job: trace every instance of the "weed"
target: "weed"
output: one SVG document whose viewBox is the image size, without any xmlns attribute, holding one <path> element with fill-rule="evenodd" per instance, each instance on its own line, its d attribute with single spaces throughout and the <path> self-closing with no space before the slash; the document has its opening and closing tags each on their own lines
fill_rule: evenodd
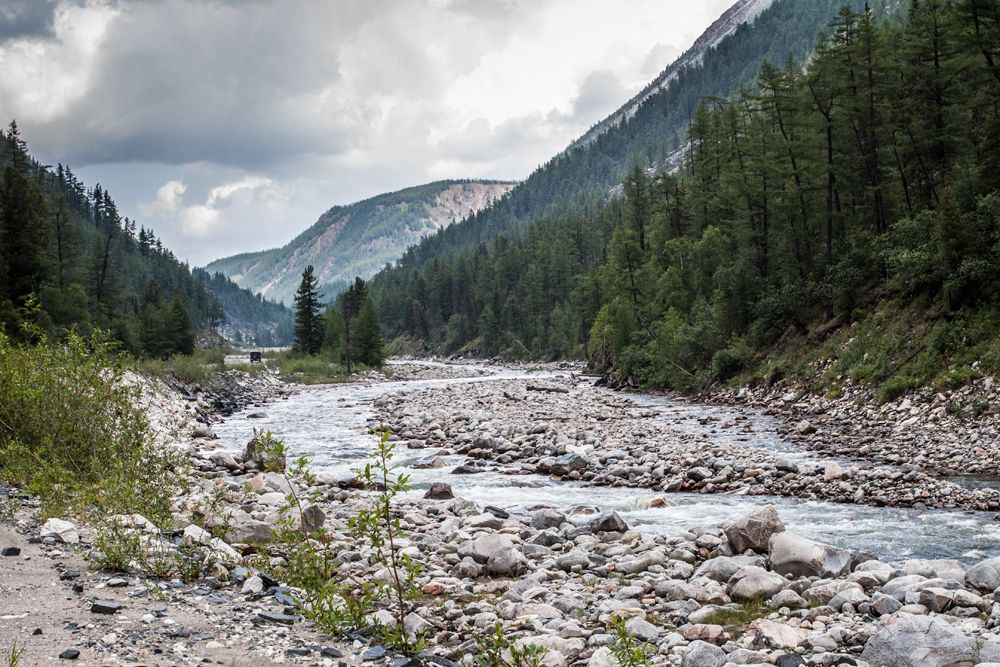
<svg viewBox="0 0 1000 667">
<path fill-rule="evenodd" d="M 757 619 L 766 617 L 772 610 L 761 600 L 741 602 L 738 606 L 720 607 L 707 616 L 702 622 L 706 624 L 719 625 L 729 628 L 744 628 Z"/>
<path fill-rule="evenodd" d="M 547 650 L 543 647 L 535 645 L 528 645 L 520 647 L 508 637 L 504 630 L 502 623 L 496 622 L 492 632 L 476 638 L 477 652 L 475 663 L 477 667 L 540 667 Z"/>
<path fill-rule="evenodd" d="M 10 648 L 8 655 L 8 667 L 18 667 L 22 655 L 25 649 L 23 646 L 19 646 L 16 640 L 14 640 Z"/>
<path fill-rule="evenodd" d="M 637 638 L 628 631 L 624 620 L 619 618 L 614 621 L 611 627 L 614 638 L 610 648 L 620 667 L 649 667 L 651 663 L 651 656 L 655 649 L 652 645 Z"/>
</svg>

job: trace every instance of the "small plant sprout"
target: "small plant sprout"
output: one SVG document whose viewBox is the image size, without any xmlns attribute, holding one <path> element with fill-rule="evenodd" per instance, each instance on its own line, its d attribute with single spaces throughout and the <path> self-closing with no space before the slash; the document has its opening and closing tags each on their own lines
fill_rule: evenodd
<svg viewBox="0 0 1000 667">
<path fill-rule="evenodd" d="M 616 659 L 620 667 L 649 667 L 651 663 L 651 655 L 654 649 L 652 645 L 639 639 L 630 633 L 626 626 L 625 621 L 619 618 L 612 622 L 611 627 L 614 638 L 610 648 L 612 654 Z"/>
<path fill-rule="evenodd" d="M 476 667 L 541 667 L 547 649 L 541 646 L 529 644 L 524 646 L 519 646 L 508 637 L 501 622 L 497 622 L 491 632 L 476 638 L 477 650 L 475 661 Z"/>
</svg>

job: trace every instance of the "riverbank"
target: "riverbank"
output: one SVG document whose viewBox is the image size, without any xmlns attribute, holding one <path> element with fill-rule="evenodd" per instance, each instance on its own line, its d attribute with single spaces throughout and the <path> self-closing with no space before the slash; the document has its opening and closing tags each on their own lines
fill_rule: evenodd
<svg viewBox="0 0 1000 667">
<path fill-rule="evenodd" d="M 0 539 L 23 550 L 1 580 L 5 623 L 2 640 L 22 636 L 28 647 L 24 665 L 54 660 L 60 650 L 80 650 L 79 664 L 195 664 L 206 658 L 221 664 L 402 664 L 363 640 L 337 643 L 317 632 L 295 612 L 295 592 L 244 562 L 257 551 L 253 540 L 273 530 L 287 486 L 243 455 L 247 429 L 259 425 L 285 435 L 292 456 L 316 453 L 318 505 L 343 577 L 362 581 L 379 575 L 369 549 L 347 529 L 348 520 L 369 502 L 347 470 L 372 448 L 368 425 L 392 426 L 398 456 L 423 487 L 435 480 L 440 486 L 402 496 L 393 509 L 409 536 L 398 546 L 424 565 L 408 626 L 423 629 L 438 665 L 461 664 L 476 652 L 476 642 L 499 621 L 512 641 L 548 647 L 544 664 L 613 667 L 611 621 L 621 618 L 633 636 L 651 644 L 651 664 L 720 667 L 724 664 L 942 666 L 1000 659 L 999 561 L 971 552 L 882 563 L 857 545 L 830 546 L 796 535 L 787 518 L 763 504 L 770 498 L 826 499 L 835 502 L 908 506 L 973 508 L 995 500 L 989 491 L 966 489 L 923 473 L 844 457 L 820 458 L 772 423 L 800 413 L 766 415 L 744 397 L 730 417 L 691 404 L 612 394 L 559 366 L 515 369 L 426 363 L 392 367 L 353 386 L 297 388 L 242 379 L 242 408 L 221 422 L 208 392 L 156 389 L 150 395 L 150 415 L 191 462 L 187 489 L 175 501 L 175 534 L 234 555 L 222 568 L 190 582 L 158 580 L 147 573 L 114 574 L 95 572 L 78 553 L 94 543 L 94 532 L 81 524 L 75 545 L 43 532 L 24 505 Z M 608 511 L 597 488 L 633 494 L 647 513 L 673 513 L 672 500 L 687 492 L 733 500 L 730 516 L 713 524 L 698 522 L 667 532 L 652 532 L 631 514 Z M 566 506 L 544 502 L 551 485 L 571 485 L 580 500 Z M 112 615 L 92 612 L 95 598 L 122 605 Z M 518 503 L 499 492 L 504 479 L 518 488 Z M 222 543 L 203 538 L 192 526 L 215 530 Z M 765 494 L 741 509 L 738 499 Z"/>
</svg>

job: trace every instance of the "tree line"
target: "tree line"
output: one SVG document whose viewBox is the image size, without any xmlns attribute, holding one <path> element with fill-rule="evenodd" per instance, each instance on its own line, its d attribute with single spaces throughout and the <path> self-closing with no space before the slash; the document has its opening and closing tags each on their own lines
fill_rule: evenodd
<svg viewBox="0 0 1000 667">
<path fill-rule="evenodd" d="M 787 335 L 800 335 L 818 323 L 844 324 L 861 317 L 879 298 L 928 303 L 945 316 L 995 303 L 1000 267 L 1000 52 L 1000 4 L 995 0 L 915 0 L 900 23 L 879 19 L 872 10 L 840 9 L 804 67 L 793 61 L 763 65 L 756 78 L 727 98 L 706 97 L 689 118 L 686 159 L 679 173 L 650 170 L 637 159 L 610 201 L 587 200 L 575 211 L 559 211 L 525 230 L 400 265 L 372 280 L 372 291 L 389 335 L 414 337 L 434 350 L 539 357 L 587 357 L 596 366 L 645 383 L 688 388 L 739 373 L 760 352 Z"/>
<path fill-rule="evenodd" d="M 335 363 L 343 363 L 349 376 L 354 370 L 357 363 L 374 368 L 381 367 L 386 356 L 378 317 L 366 283 L 359 277 L 331 303 L 324 308 L 314 267 L 310 265 L 303 272 L 300 284 L 294 298 L 294 352 L 307 356 L 323 356 Z"/>
</svg>

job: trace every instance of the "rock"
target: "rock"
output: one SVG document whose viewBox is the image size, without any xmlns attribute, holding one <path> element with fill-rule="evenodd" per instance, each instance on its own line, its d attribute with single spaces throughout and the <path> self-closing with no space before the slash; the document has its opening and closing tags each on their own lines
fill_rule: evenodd
<svg viewBox="0 0 1000 667">
<path fill-rule="evenodd" d="M 827 605 L 840 612 L 845 604 L 851 604 L 855 609 L 861 603 L 870 601 L 868 597 L 860 586 L 850 586 L 843 589 L 831 598 Z"/>
<path fill-rule="evenodd" d="M 825 578 L 836 578 L 849 571 L 851 564 L 851 555 L 849 551 L 820 543 L 786 532 L 773 534 L 769 543 L 769 557 L 772 569 L 780 575 L 809 576 L 817 576 Z"/>
<path fill-rule="evenodd" d="M 302 511 L 301 516 L 301 528 L 305 534 L 312 534 L 322 529 L 326 521 L 326 514 L 317 504 L 307 505 Z"/>
<path fill-rule="evenodd" d="M 59 542 L 72 545 L 79 543 L 80 539 L 78 531 L 73 523 L 61 519 L 51 518 L 46 521 L 42 526 L 40 530 L 40 538 L 50 537 Z"/>
<path fill-rule="evenodd" d="M 965 578 L 966 583 L 975 588 L 984 592 L 992 592 L 1000 586 L 1000 557 L 996 557 L 984 560 L 971 567 L 966 571 Z"/>
<path fill-rule="evenodd" d="M 599 647 L 592 655 L 587 663 L 587 667 L 620 667 L 620 663 L 608 647 Z"/>
<path fill-rule="evenodd" d="M 945 589 L 934 587 L 930 587 L 919 590 L 918 599 L 918 603 L 926 607 L 930 612 L 941 613 L 951 606 L 953 601 L 954 593 Z"/>
<path fill-rule="evenodd" d="M 386 654 L 386 648 L 380 645 L 376 645 L 366 650 L 362 655 L 362 661 L 371 662 L 384 658 Z"/>
<path fill-rule="evenodd" d="M 520 551 L 513 547 L 509 546 L 498 550 L 491 555 L 486 564 L 487 572 L 495 576 L 499 576 L 503 577 L 519 575 L 527 571 L 529 564 L 526 557 Z"/>
<path fill-rule="evenodd" d="M 549 528 L 559 528 L 566 520 L 565 515 L 557 510 L 545 508 L 537 511 L 532 514 L 532 527 L 541 530 Z"/>
<path fill-rule="evenodd" d="M 262 595 L 265 589 L 263 581 L 260 576 L 254 575 L 245 580 L 240 591 L 242 595 L 258 596 Z"/>
<path fill-rule="evenodd" d="M 770 538 L 776 533 L 784 532 L 785 527 L 774 506 L 768 505 L 764 507 L 723 525 L 723 530 L 734 552 L 740 554 L 748 550 L 752 550 L 759 553 L 767 553 Z"/>
<path fill-rule="evenodd" d="M 407 635 L 414 636 L 426 635 L 433 627 L 429 622 L 414 612 L 410 612 L 404 619 L 404 630 Z"/>
<path fill-rule="evenodd" d="M 705 467 L 694 467 L 696 468 L 689 469 L 686 474 L 687 478 L 696 482 L 701 482 L 711 478 L 713 475 L 712 471 Z"/>
<path fill-rule="evenodd" d="M 788 582 L 782 577 L 757 566 L 747 566 L 738 571 L 730 581 L 727 591 L 734 600 L 747 601 L 770 598 L 785 588 Z"/>
<path fill-rule="evenodd" d="M 776 648 L 795 649 L 803 642 L 808 635 L 808 631 L 781 623 L 766 619 L 756 619 L 749 626 L 746 633 L 750 637 L 752 646 L 760 648 Z"/>
<path fill-rule="evenodd" d="M 869 608 L 878 616 L 887 616 L 892 614 L 899 610 L 904 605 L 894 597 L 879 592 L 874 594 Z"/>
<path fill-rule="evenodd" d="M 74 661 L 78 659 L 80 655 L 80 651 L 75 649 L 68 649 L 60 653 L 58 657 L 61 659 Z"/>
<path fill-rule="evenodd" d="M 589 525 L 590 529 L 595 533 L 604 532 L 614 532 L 623 533 L 628 531 L 628 525 L 617 512 L 611 511 L 603 513 L 591 521 Z"/>
<path fill-rule="evenodd" d="M 576 471 L 581 472 L 586 470 L 589 466 L 587 459 L 575 453 L 568 453 L 553 460 L 549 467 L 550 474 L 555 475 L 567 475 L 572 472 Z"/>
<path fill-rule="evenodd" d="M 681 663 L 682 667 L 722 667 L 727 661 L 725 652 L 719 647 L 701 640 L 692 641 L 685 652 Z"/>
<path fill-rule="evenodd" d="M 438 500 L 446 500 L 455 498 L 452 489 L 452 488 L 449 484 L 441 482 L 433 482 L 426 492 L 424 496 L 425 499 Z"/>
<path fill-rule="evenodd" d="M 246 465 L 263 470 L 268 470 L 284 472 L 286 465 L 286 458 L 283 453 L 275 457 L 265 449 L 265 434 L 259 433 L 248 442 L 242 455 L 242 459 Z"/>
<path fill-rule="evenodd" d="M 458 552 L 459 558 L 470 557 L 478 563 L 486 564 L 494 554 L 504 549 L 513 547 L 514 542 L 508 535 L 494 534 L 489 535 L 484 535 L 460 546 Z"/>
<path fill-rule="evenodd" d="M 273 623 L 287 626 L 291 626 L 299 619 L 296 616 L 279 612 L 262 611 L 254 617 L 254 621 L 258 623 Z"/>
<path fill-rule="evenodd" d="M 111 615 L 116 613 L 120 610 L 122 605 L 114 601 L 100 600 L 95 600 L 92 604 L 90 611 L 93 613 L 100 614 Z"/>
<path fill-rule="evenodd" d="M 707 560 L 699 566 L 693 575 L 706 577 L 721 583 L 727 583 L 741 568 L 752 565 L 764 566 L 764 559 L 760 557 L 742 556 L 720 556 Z"/>
<path fill-rule="evenodd" d="M 798 434 L 803 435 L 814 433 L 817 429 L 807 420 L 802 420 L 795 425 L 795 430 Z"/>
<path fill-rule="evenodd" d="M 557 566 L 561 569 L 568 572 L 576 568 L 587 568 L 590 564 L 590 560 L 588 555 L 584 552 L 580 550 L 574 550 L 556 559 Z"/>
<path fill-rule="evenodd" d="M 653 643 L 662 633 L 662 629 L 639 617 L 634 617 L 625 622 L 625 626 L 627 631 L 633 636 L 643 641 Z"/>
<path fill-rule="evenodd" d="M 465 525 L 473 529 L 482 529 L 497 530 L 503 527 L 503 520 L 490 513 L 486 512 L 476 516 L 470 517 L 466 520 Z"/>
<path fill-rule="evenodd" d="M 9 546 L 4 548 L 0 554 L 4 557 L 15 557 L 20 555 L 21 551 L 19 547 Z"/>
<path fill-rule="evenodd" d="M 977 642 L 957 628 L 937 618 L 899 613 L 889 617 L 882 623 L 882 627 L 869 638 L 860 657 L 872 665 L 888 667 L 952 667 L 962 664 L 973 665 L 980 662 L 1000 660 L 1000 645 L 992 642 Z"/>
</svg>

